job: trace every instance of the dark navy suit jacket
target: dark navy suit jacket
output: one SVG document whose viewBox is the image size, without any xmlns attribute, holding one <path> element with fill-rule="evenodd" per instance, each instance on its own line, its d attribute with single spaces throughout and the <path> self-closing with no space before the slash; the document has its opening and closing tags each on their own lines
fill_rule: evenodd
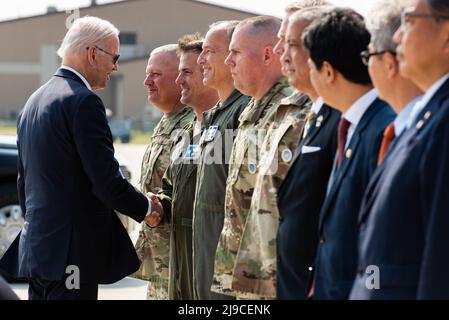
<svg viewBox="0 0 449 320">
<path fill-rule="evenodd" d="M 327 184 L 336 150 L 337 134 L 337 128 L 341 114 L 340 112 L 327 106 L 323 105 L 316 117 L 305 139 L 301 141 L 298 147 L 291 167 L 278 193 L 278 205 L 280 212 L 280 221 L 277 236 L 277 299 L 305 299 L 307 294 L 307 284 L 310 272 L 309 267 L 313 265 L 318 241 L 318 225 L 320 210 L 325 197 Z M 304 146 L 320 147 L 322 149 L 315 152 L 302 154 L 300 149 Z M 317 119 L 321 120 L 317 126 Z"/>
<path fill-rule="evenodd" d="M 384 161 L 377 171 L 366 191 L 360 217 L 359 254 L 358 271 L 350 299 L 449 299 L 449 148 L 449 79 L 437 92 L 418 117 L 416 123 L 402 134 L 393 149 L 389 151 Z M 367 267 L 372 265 L 378 268 L 379 290 L 366 286 L 366 280 L 373 272 L 366 273 Z"/>
<path fill-rule="evenodd" d="M 360 120 L 346 149 L 341 166 L 334 171 L 334 177 L 330 182 L 329 191 L 327 195 L 320 214 L 319 231 L 319 242 L 316 261 L 314 299 L 347 299 L 349 295 L 356 273 L 357 257 L 357 238 L 358 232 L 357 223 L 359 211 L 365 189 L 377 165 L 378 154 L 385 127 L 394 120 L 395 114 L 391 108 L 382 100 L 376 99 L 368 108 Z"/>
<path fill-rule="evenodd" d="M 53 77 L 30 97 L 21 114 L 18 124 L 19 174 L 18 181 L 19 201 L 25 216 L 24 228 L 0 261 L 0 268 L 13 277 L 24 278 L 38 278 L 53 281 L 64 280 L 67 266 L 73 265 L 79 268 L 81 282 L 94 283 L 109 283 L 114 282 L 138 270 L 139 262 L 133 246 L 124 228 L 113 209 L 129 216 L 137 221 L 142 221 L 148 209 L 148 200 L 123 178 L 119 170 L 119 163 L 115 160 L 111 134 L 107 121 L 103 104 L 99 97 L 87 88 L 79 77 L 70 71 L 60 68 Z"/>
</svg>

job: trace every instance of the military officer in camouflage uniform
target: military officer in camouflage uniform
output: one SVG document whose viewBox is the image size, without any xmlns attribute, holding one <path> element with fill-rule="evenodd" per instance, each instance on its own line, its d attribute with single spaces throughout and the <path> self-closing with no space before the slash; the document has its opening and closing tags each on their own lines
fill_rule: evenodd
<svg viewBox="0 0 449 320">
<path fill-rule="evenodd" d="M 327 3 L 321 0 L 302 0 L 287 7 L 287 18 L 283 20 L 284 34 L 278 33 L 278 45 L 283 42 L 295 50 L 295 61 L 301 59 L 302 64 L 292 65 L 289 59 L 285 58 L 284 48 L 278 50 L 284 54 L 281 59 L 283 67 L 289 77 L 289 83 L 302 93 L 297 92 L 282 101 L 272 122 L 262 149 L 263 153 L 250 210 L 244 230 L 234 269 L 233 288 L 239 291 L 240 296 L 245 297 L 249 292 L 252 299 L 260 298 L 267 299 L 276 299 L 277 245 L 276 237 L 278 229 L 280 216 L 278 205 L 278 195 L 281 185 L 284 181 L 298 152 L 296 150 L 303 137 L 305 121 L 312 111 L 312 101 L 316 102 L 318 98 L 310 82 L 307 62 L 308 56 L 307 52 L 300 42 L 302 30 L 308 26 L 320 13 L 311 13 L 295 25 L 295 30 L 300 32 L 294 40 L 285 38 L 287 25 L 290 31 L 290 19 L 296 14 L 303 12 L 309 12 L 317 5 L 322 5 Z M 318 225 L 310 222 L 310 228 L 317 230 Z M 296 80 L 293 74 L 300 74 L 300 80 Z M 335 114 L 334 119 L 338 120 L 338 112 L 330 111 Z M 318 129 L 322 120 L 318 120 L 315 123 Z M 318 119 L 324 119 L 320 112 Z M 305 239 L 306 235 L 302 234 L 300 239 Z M 298 255 L 304 254 L 298 251 Z"/>
<path fill-rule="evenodd" d="M 270 123 L 269 119 L 273 117 L 281 101 L 293 92 L 282 75 L 279 57 L 272 51 L 277 40 L 276 35 L 280 26 L 280 20 L 270 17 L 253 17 L 242 21 L 236 28 L 230 44 L 230 53 L 226 60 L 226 64 L 230 65 L 235 87 L 244 93 L 253 97 L 240 116 L 238 132 L 234 142 L 230 160 L 225 199 L 225 215 L 224 224 L 217 247 L 212 291 L 235 296 L 236 292 L 232 287 L 233 272 L 235 260 L 240 244 L 246 218 L 249 212 L 257 175 L 259 154 L 261 145 Z"/>
<path fill-rule="evenodd" d="M 146 76 L 144 84 L 148 89 L 148 102 L 164 113 L 162 118 L 154 130 L 150 143 L 147 148 L 142 162 L 140 184 L 142 192 L 148 192 L 157 193 L 161 188 L 163 176 L 170 162 L 171 150 L 175 141 L 174 133 L 193 121 L 193 110 L 180 102 L 181 90 L 175 83 L 178 72 L 179 59 L 176 54 L 177 45 L 173 44 L 156 48 L 151 52 L 146 69 Z M 149 281 L 147 293 L 147 299 L 168 299 L 168 279 L 170 224 L 159 228 L 151 228 L 143 221 L 136 245 L 136 251 L 142 263 L 139 270 L 133 276 L 137 278 Z"/>
<path fill-rule="evenodd" d="M 171 157 L 171 163 L 162 180 L 162 189 L 158 192 L 158 197 L 163 207 L 163 221 L 157 228 L 162 228 L 167 224 L 171 225 L 170 255 L 169 268 L 169 299 L 193 299 L 192 230 L 192 220 L 196 181 L 196 171 L 199 158 L 199 141 L 202 131 L 203 113 L 210 109 L 217 103 L 218 97 L 216 90 L 205 86 L 204 87 L 202 69 L 197 63 L 198 57 L 202 50 L 202 42 L 199 35 L 187 35 L 178 40 L 178 53 L 180 57 L 179 74 L 176 82 L 182 89 L 181 102 L 190 106 L 195 111 L 195 119 L 189 124 L 173 150 Z"/>
<path fill-rule="evenodd" d="M 214 267 L 215 253 L 219 237 L 223 226 L 226 179 L 228 174 L 228 164 L 234 136 L 234 131 L 238 125 L 238 119 L 243 109 L 248 103 L 250 98 L 244 95 L 234 88 L 230 68 L 223 62 L 228 54 L 229 43 L 235 27 L 239 21 L 223 21 L 212 24 L 204 39 L 203 50 L 198 59 L 198 63 L 203 67 L 204 84 L 217 90 L 220 99 L 216 106 L 204 114 L 203 125 L 204 130 L 200 146 L 201 150 L 197 173 L 197 180 L 194 210 L 193 229 L 194 285 L 196 299 L 229 299 L 233 297 L 210 292 Z"/>
<path fill-rule="evenodd" d="M 277 192 L 289 169 L 303 129 L 305 119 L 310 107 L 310 100 L 303 94 L 296 92 L 282 100 L 275 114 L 270 120 L 270 125 L 261 149 L 261 156 L 257 171 L 257 176 L 250 208 L 241 238 L 241 243 L 235 260 L 232 283 L 232 289 L 238 292 L 237 296 L 244 298 L 248 297 L 252 299 L 261 298 L 275 299 L 276 295 L 275 281 L 276 277 L 276 234 L 278 226 L 279 214 L 277 203 Z"/>
</svg>

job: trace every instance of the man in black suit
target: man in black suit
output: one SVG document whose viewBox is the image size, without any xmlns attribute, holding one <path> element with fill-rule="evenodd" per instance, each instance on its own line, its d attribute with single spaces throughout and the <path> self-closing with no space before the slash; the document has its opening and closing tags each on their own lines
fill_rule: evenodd
<svg viewBox="0 0 449 320">
<path fill-rule="evenodd" d="M 347 299 L 349 295 L 356 273 L 357 257 L 357 219 L 364 191 L 377 165 L 378 154 L 384 130 L 396 115 L 387 104 L 378 98 L 377 91 L 373 89 L 367 68 L 360 59 L 360 52 L 365 50 L 370 40 L 370 35 L 364 24 L 363 17 L 350 8 L 334 8 L 312 23 L 305 32 L 304 42 L 310 53 L 309 63 L 311 80 L 316 90 L 326 103 L 342 112 L 337 135 L 337 152 L 328 185 L 327 195 L 320 213 L 319 230 L 319 240 L 314 277 L 314 299 Z"/>
<path fill-rule="evenodd" d="M 290 169 L 278 193 L 278 204 L 281 216 L 277 235 L 277 299 L 305 299 L 307 295 L 307 282 L 309 275 L 309 268 L 313 263 L 315 257 L 318 240 L 318 229 L 319 213 L 325 197 L 327 184 L 336 150 L 337 125 L 340 118 L 340 112 L 325 105 L 313 87 L 310 81 L 308 64 L 309 54 L 302 41 L 303 30 L 313 21 L 321 17 L 325 7 L 314 7 L 300 10 L 292 15 L 289 19 L 285 41 L 285 50 L 281 57 L 289 78 L 289 83 L 299 91 L 307 95 L 313 102 L 303 134 L 297 138 L 301 141 L 295 155 Z"/>
<path fill-rule="evenodd" d="M 127 215 L 137 221 L 147 220 L 151 209 L 148 198 L 139 192 L 123 178 L 115 159 L 111 133 L 106 119 L 105 108 L 100 98 L 92 90 L 104 89 L 111 73 L 117 70 L 118 51 L 119 47 L 118 31 L 110 22 L 94 17 L 85 17 L 75 21 L 67 33 L 58 52 L 62 59 L 62 66 L 51 79 L 29 98 L 18 121 L 18 135 L 19 165 L 18 188 L 20 205 L 25 215 L 25 222 L 22 231 L 0 261 L 0 268 L 13 277 L 29 279 L 29 299 L 97 299 L 98 283 L 112 283 L 136 271 L 140 265 L 129 236 L 113 209 Z"/>
</svg>

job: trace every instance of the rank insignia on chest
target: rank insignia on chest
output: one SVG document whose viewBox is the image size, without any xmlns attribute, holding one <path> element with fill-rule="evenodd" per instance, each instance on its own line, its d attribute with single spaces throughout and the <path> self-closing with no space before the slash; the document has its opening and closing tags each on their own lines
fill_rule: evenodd
<svg viewBox="0 0 449 320">
<path fill-rule="evenodd" d="M 281 157 L 284 162 L 290 162 L 293 156 L 292 152 L 289 148 L 285 148 L 282 152 Z"/>
<path fill-rule="evenodd" d="M 192 144 L 188 146 L 187 151 L 184 157 L 185 160 L 196 160 L 199 158 L 201 149 L 199 145 L 194 145 Z"/>
<path fill-rule="evenodd" d="M 205 140 L 203 141 L 208 142 L 213 141 L 218 130 L 218 126 L 217 125 L 213 125 L 208 128 L 205 136 Z"/>
</svg>

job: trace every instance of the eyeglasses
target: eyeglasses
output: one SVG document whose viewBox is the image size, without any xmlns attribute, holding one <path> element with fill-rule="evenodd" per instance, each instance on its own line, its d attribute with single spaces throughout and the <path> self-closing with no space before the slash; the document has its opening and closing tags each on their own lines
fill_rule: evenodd
<svg viewBox="0 0 449 320">
<path fill-rule="evenodd" d="M 405 28 L 407 29 L 410 25 L 410 23 L 412 18 L 433 19 L 438 23 L 442 20 L 449 20 L 449 16 L 438 15 L 432 14 L 423 14 L 404 11 L 401 14 L 401 27 Z"/>
<path fill-rule="evenodd" d="M 388 52 L 394 55 L 396 55 L 396 52 L 389 50 L 385 50 L 373 52 L 370 52 L 367 50 L 363 51 L 360 54 L 362 61 L 365 66 L 368 66 L 370 57 L 373 56 L 383 55 L 384 54 Z"/>
<path fill-rule="evenodd" d="M 95 45 L 94 46 L 95 48 L 106 54 L 111 56 L 112 58 L 113 56 L 113 61 L 112 59 L 113 64 L 116 64 L 119 58 L 120 58 L 120 54 L 114 54 L 110 53 L 107 51 Z M 88 47 L 85 49 L 87 50 L 90 48 Z"/>
</svg>

